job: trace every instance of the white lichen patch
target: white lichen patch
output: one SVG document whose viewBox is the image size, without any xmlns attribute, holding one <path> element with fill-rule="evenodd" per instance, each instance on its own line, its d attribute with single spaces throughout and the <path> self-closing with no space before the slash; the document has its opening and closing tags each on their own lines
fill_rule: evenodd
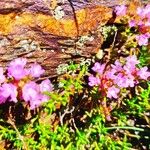
<svg viewBox="0 0 150 150">
<path fill-rule="evenodd" d="M 57 70 L 57 74 L 61 74 L 66 73 L 69 67 L 69 65 L 67 64 L 61 64 L 57 67 L 56 72 Z"/>
<path fill-rule="evenodd" d="M 114 26 L 105 26 L 101 27 L 99 31 L 101 32 L 104 38 L 105 41 L 109 35 L 113 35 L 117 30 L 117 27 L 113 25 Z"/>
<path fill-rule="evenodd" d="M 85 43 L 89 41 L 90 42 L 94 40 L 94 37 L 86 35 L 85 36 L 81 36 L 77 43 L 77 45 L 82 47 Z"/>
<path fill-rule="evenodd" d="M 23 51 L 30 51 L 39 50 L 40 49 L 39 44 L 35 41 L 33 41 L 30 39 L 26 40 L 21 40 L 18 44 L 17 42 L 16 49 L 18 47 L 19 48 Z"/>
<path fill-rule="evenodd" d="M 10 42 L 6 39 L 8 38 L 4 38 L 0 40 L 0 48 L 3 47 L 10 45 Z"/>
<path fill-rule="evenodd" d="M 81 67 L 87 65 L 85 66 L 90 66 L 92 61 L 90 60 L 92 59 L 88 59 L 82 58 L 80 64 Z"/>
<path fill-rule="evenodd" d="M 61 49 L 61 50 L 64 54 L 65 50 L 65 49 Z"/>
<path fill-rule="evenodd" d="M 55 18 L 55 19 L 59 20 L 63 18 L 65 14 L 65 13 L 62 7 L 61 6 L 57 6 L 53 11 L 52 13 Z"/>
<path fill-rule="evenodd" d="M 49 50 L 53 53 L 56 51 L 53 50 Z"/>
</svg>

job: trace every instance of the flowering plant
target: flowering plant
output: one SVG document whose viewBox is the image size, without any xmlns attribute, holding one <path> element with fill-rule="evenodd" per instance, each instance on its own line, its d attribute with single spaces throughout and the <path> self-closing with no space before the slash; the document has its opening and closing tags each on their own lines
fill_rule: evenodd
<svg viewBox="0 0 150 150">
<path fill-rule="evenodd" d="M 135 38 L 137 42 L 139 45 L 140 46 L 144 45 L 144 46 L 148 45 L 148 43 L 150 36 L 150 4 L 147 5 L 142 7 L 137 7 L 135 12 L 134 14 L 128 11 L 127 6 L 123 5 L 116 6 L 115 10 L 114 10 L 117 16 L 120 16 L 123 20 L 127 21 L 128 26 L 131 28 L 133 28 L 133 27 L 137 30 L 137 34 Z M 132 10 L 132 7 L 131 8 Z"/>
<path fill-rule="evenodd" d="M 137 66 L 139 63 L 136 56 L 134 54 L 133 56 L 129 56 L 123 61 L 125 62 L 121 62 L 118 60 L 116 60 L 115 63 L 110 65 L 111 66 L 106 66 L 106 64 L 101 64 L 98 62 L 96 62 L 92 68 L 93 71 L 96 72 L 96 76 L 90 75 L 89 78 L 89 85 L 92 86 L 98 86 L 99 91 L 100 91 L 103 96 L 107 96 L 109 98 L 113 98 L 117 99 L 122 88 L 126 88 L 133 87 L 139 83 L 141 79 L 142 80 L 147 80 L 150 76 L 150 72 L 149 72 L 147 67 L 138 68 Z"/>
<path fill-rule="evenodd" d="M 11 101 L 17 104 L 18 100 L 24 100 L 28 104 L 30 105 L 30 109 L 34 109 L 39 106 L 44 102 L 48 100 L 50 98 L 43 93 L 47 91 L 52 91 L 53 87 L 50 81 L 50 80 L 47 79 L 38 84 L 32 80 L 39 77 L 45 72 L 39 64 L 35 63 L 30 65 L 28 68 L 26 67 L 27 61 L 25 58 L 18 58 L 14 60 L 9 64 L 5 73 L 4 72 L 2 66 L 0 69 L 0 104 L 5 103 L 8 101 Z"/>
</svg>

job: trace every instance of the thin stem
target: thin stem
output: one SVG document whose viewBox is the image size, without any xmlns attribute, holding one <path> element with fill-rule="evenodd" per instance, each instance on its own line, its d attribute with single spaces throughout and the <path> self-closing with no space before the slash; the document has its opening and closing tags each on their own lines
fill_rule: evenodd
<svg viewBox="0 0 150 150">
<path fill-rule="evenodd" d="M 139 131 L 144 132 L 145 130 L 141 128 L 134 127 L 126 126 L 122 127 L 118 126 L 119 127 L 108 127 L 104 129 L 108 130 L 121 129 L 127 129 Z"/>
<path fill-rule="evenodd" d="M 14 123 L 10 117 L 8 121 L 9 122 L 16 132 L 20 140 L 22 141 L 24 149 L 27 150 L 28 149 L 24 141 L 23 136 L 22 136 Z"/>
</svg>

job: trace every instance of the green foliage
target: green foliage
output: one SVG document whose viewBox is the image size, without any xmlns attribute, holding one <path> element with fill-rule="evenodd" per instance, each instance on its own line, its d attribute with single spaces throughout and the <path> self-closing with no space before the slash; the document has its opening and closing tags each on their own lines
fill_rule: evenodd
<svg viewBox="0 0 150 150">
<path fill-rule="evenodd" d="M 140 55 L 139 59 L 140 59 L 141 66 L 150 65 L 150 51 L 148 47 L 144 46 L 142 46 L 140 50 Z"/>
<path fill-rule="evenodd" d="M 131 99 L 129 99 L 125 100 L 128 110 L 129 108 L 129 113 L 134 115 L 138 115 L 139 117 L 146 112 L 150 110 L 150 98 L 149 100 L 150 94 L 150 83 L 147 83 L 148 88 L 146 89 L 142 89 L 142 92 L 140 93 L 141 94 Z"/>
</svg>

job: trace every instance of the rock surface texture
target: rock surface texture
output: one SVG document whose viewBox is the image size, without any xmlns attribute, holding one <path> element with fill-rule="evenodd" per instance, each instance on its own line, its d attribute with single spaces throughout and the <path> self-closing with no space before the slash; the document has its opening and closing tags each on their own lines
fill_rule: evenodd
<svg viewBox="0 0 150 150">
<path fill-rule="evenodd" d="M 64 63 L 68 61 L 78 59 L 84 57 L 86 58 L 91 56 L 96 53 L 103 43 L 103 39 L 98 29 L 103 25 L 105 25 L 109 20 L 113 18 L 113 10 L 112 8 L 120 3 L 128 3 L 127 1 L 115 0 L 95 0 L 91 1 L 83 0 L 1 0 L 0 3 L 0 66 L 6 67 L 7 63 L 12 60 L 19 57 L 27 57 L 29 62 L 37 62 L 41 64 L 46 71 L 45 77 L 52 77 L 57 75 L 56 69 L 59 65 Z"/>
</svg>

